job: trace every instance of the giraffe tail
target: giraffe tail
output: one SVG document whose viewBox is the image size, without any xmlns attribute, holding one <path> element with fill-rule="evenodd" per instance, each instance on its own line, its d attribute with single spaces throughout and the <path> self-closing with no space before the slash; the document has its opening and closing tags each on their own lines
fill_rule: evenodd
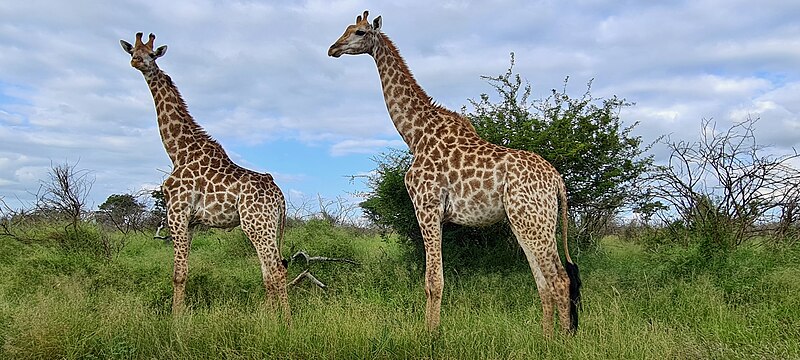
<svg viewBox="0 0 800 360">
<path fill-rule="evenodd" d="M 285 204 L 281 210 L 280 219 L 280 223 L 278 235 L 277 242 L 279 254 L 281 254 L 284 238 L 286 223 L 286 218 L 287 212 Z M 289 262 L 286 258 L 282 258 L 281 263 L 285 269 L 288 268 L 288 262 Z"/>
<path fill-rule="evenodd" d="M 581 301 L 581 295 L 580 291 L 581 285 L 579 270 L 578 266 L 572 260 L 569 254 L 567 235 L 568 220 L 567 209 L 567 203 L 566 188 L 563 179 L 560 179 L 559 194 L 562 225 L 562 237 L 566 262 L 565 268 L 570 282 L 569 287 L 570 309 L 570 328 L 571 332 L 575 332 L 578 327 L 578 311 Z"/>
</svg>

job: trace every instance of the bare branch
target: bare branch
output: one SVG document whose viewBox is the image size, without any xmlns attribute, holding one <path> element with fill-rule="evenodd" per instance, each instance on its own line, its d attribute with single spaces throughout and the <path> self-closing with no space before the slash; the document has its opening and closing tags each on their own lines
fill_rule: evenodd
<svg viewBox="0 0 800 360">
<path fill-rule="evenodd" d="M 317 261 L 340 262 L 344 262 L 349 263 L 355 265 L 360 265 L 359 263 L 349 259 L 339 258 L 333 258 L 321 256 L 309 256 L 306 252 L 302 251 L 298 251 L 291 258 L 294 262 L 299 256 L 305 259 L 306 264 L 313 261 Z"/>
<path fill-rule="evenodd" d="M 787 221 L 794 218 L 793 209 L 787 204 L 796 204 L 800 196 L 800 172 L 789 164 L 800 156 L 796 153 L 785 155 L 761 155 L 768 148 L 757 143 L 754 133 L 755 119 L 749 118 L 723 131 L 719 131 L 715 122 L 705 119 L 701 123 L 702 130 L 700 140 L 694 142 L 665 140 L 665 144 L 671 152 L 667 166 L 658 167 L 648 178 L 645 191 L 649 197 L 667 203 L 686 224 L 722 220 L 733 233 L 737 244 L 757 233 L 756 223 L 766 222 L 774 210 L 782 208 Z M 720 215 L 725 219 L 712 219 Z"/>
<path fill-rule="evenodd" d="M 289 288 L 296 285 L 301 281 L 306 278 L 310 280 L 313 283 L 324 290 L 327 290 L 327 286 L 311 274 L 309 270 L 306 269 L 293 280 L 289 283 L 288 284 Z"/>
</svg>

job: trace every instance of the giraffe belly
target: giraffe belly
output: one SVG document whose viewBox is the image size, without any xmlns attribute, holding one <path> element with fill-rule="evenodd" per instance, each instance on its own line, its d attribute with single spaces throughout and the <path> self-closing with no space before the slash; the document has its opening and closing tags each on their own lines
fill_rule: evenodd
<svg viewBox="0 0 800 360">
<path fill-rule="evenodd" d="M 198 221 L 207 226 L 219 228 L 231 228 L 240 225 L 240 217 L 236 202 L 236 196 L 229 193 L 208 193 L 203 196 L 205 201 L 202 202 L 200 207 L 196 211 L 195 215 Z"/>
<path fill-rule="evenodd" d="M 444 220 L 461 225 L 477 227 L 491 225 L 496 223 L 505 219 L 506 215 L 501 196 L 489 196 L 484 193 L 479 193 L 474 195 L 449 198 L 445 209 Z"/>
</svg>

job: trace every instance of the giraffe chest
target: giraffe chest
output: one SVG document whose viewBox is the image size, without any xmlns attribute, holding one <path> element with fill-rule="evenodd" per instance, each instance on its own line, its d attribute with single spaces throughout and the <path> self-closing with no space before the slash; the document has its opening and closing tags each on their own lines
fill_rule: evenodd
<svg viewBox="0 0 800 360">
<path fill-rule="evenodd" d="M 178 168 L 164 183 L 162 187 L 167 195 L 170 211 L 185 213 L 189 217 L 190 222 L 220 228 L 230 228 L 239 225 L 240 217 L 238 206 L 239 199 L 240 185 L 233 176 L 217 172 L 211 174 L 201 169 L 193 171 L 182 171 Z"/>
</svg>

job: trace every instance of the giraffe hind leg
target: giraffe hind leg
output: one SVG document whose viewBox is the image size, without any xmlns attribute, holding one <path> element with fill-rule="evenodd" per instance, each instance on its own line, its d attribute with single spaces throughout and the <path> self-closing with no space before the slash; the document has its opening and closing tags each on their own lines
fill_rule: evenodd
<svg viewBox="0 0 800 360">
<path fill-rule="evenodd" d="M 250 225 L 243 225 L 243 229 L 254 246 L 258 255 L 265 289 L 266 302 L 271 309 L 280 308 L 287 324 L 291 322 L 291 317 L 286 286 L 286 276 L 287 270 L 280 255 L 280 251 L 277 246 L 277 230 L 264 232 L 252 230 Z"/>
<path fill-rule="evenodd" d="M 560 261 L 555 242 L 555 221 L 550 222 L 534 219 L 527 214 L 535 213 L 532 208 L 524 211 L 509 211 L 509 219 L 514 233 L 527 258 L 537 284 L 539 291 L 543 309 L 542 325 L 544 333 L 548 335 L 552 332 L 554 320 L 554 307 L 558 307 L 559 322 L 563 331 L 568 332 L 572 331 L 573 322 L 577 323 L 576 312 L 571 311 L 570 290 L 570 280 Z"/>
<path fill-rule="evenodd" d="M 553 331 L 553 327 L 555 311 L 554 305 L 555 299 L 549 281 L 545 276 L 537 260 L 530 247 L 523 241 L 518 240 L 525 254 L 535 281 L 541 302 L 542 310 L 542 330 L 544 334 L 549 336 Z M 520 239 L 519 234 L 516 239 Z"/>
</svg>

